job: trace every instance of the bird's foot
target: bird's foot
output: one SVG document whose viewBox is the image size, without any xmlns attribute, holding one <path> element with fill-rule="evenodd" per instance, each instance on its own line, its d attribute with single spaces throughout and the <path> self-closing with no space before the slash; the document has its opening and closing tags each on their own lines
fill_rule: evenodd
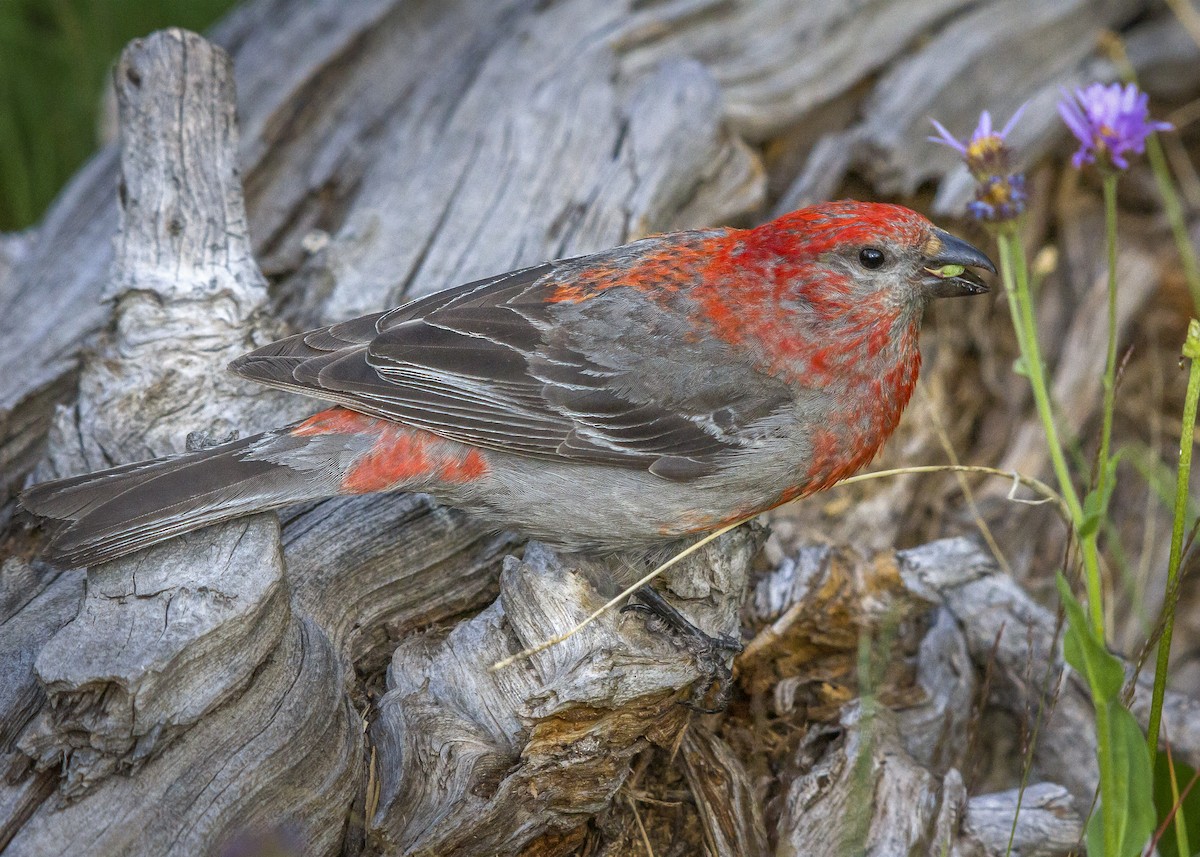
<svg viewBox="0 0 1200 857">
<path fill-rule="evenodd" d="M 643 586 L 634 594 L 638 601 L 628 603 L 621 611 L 646 613 L 664 626 L 678 645 L 694 657 L 702 677 L 693 685 L 691 697 L 684 703 L 699 713 L 718 713 L 725 710 L 732 692 L 732 674 L 729 663 L 730 657 L 741 652 L 743 647 L 739 641 L 727 635 L 709 635 L 694 624 L 656 590 L 649 586 Z"/>
</svg>

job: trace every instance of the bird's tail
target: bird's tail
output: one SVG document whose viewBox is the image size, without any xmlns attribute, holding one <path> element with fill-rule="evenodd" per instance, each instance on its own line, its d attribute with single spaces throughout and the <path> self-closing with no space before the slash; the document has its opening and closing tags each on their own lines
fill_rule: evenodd
<svg viewBox="0 0 1200 857">
<path fill-rule="evenodd" d="M 51 538 L 44 554 L 47 559 L 61 566 L 96 565 L 199 528 L 241 516 L 336 494 L 340 472 L 338 450 L 322 437 L 305 437 L 292 428 L 269 432 L 207 449 L 118 467 L 100 472 L 34 485 L 21 494 L 20 502 L 29 512 L 46 519 Z"/>
</svg>

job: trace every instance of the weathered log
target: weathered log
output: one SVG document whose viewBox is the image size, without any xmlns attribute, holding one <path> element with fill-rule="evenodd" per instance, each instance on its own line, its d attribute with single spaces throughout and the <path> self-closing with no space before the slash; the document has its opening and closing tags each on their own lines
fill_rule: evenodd
<svg viewBox="0 0 1200 857">
<path fill-rule="evenodd" d="M 897 726 L 889 712 L 873 712 L 869 717 L 856 705 L 847 708 L 837 728 L 815 731 L 797 754 L 780 817 L 778 855 L 839 855 L 851 851 L 870 855 L 939 854 L 986 857 L 1008 854 L 1065 855 L 1078 843 L 1083 829 L 1069 795 L 1058 785 L 1037 783 L 1024 790 L 1021 813 L 1015 812 L 1019 800 L 1016 791 L 968 798 L 959 772 L 952 768 L 940 780 L 906 753 Z"/>
<path fill-rule="evenodd" d="M 1084 680 L 1065 668 L 1061 656 L 1061 623 L 1053 612 L 1038 604 L 1011 578 L 998 572 L 995 561 L 975 543 L 962 538 L 939 541 L 897 554 L 900 572 L 908 589 L 940 603 L 952 615 L 964 634 L 968 651 L 979 668 L 991 667 L 991 704 L 1005 708 L 1017 719 L 1038 716 L 1038 706 L 1045 706 L 1038 740 L 1034 746 L 1032 774 L 1065 784 L 1079 804 L 1089 804 L 1097 783 L 1094 736 L 1090 701 Z M 1190 765 L 1200 763 L 1200 732 L 1197 728 L 1197 701 L 1186 695 L 1168 691 L 1163 715 L 1172 725 L 1169 737 L 1173 751 Z M 1144 676 L 1131 684 L 1133 712 L 1145 725 L 1152 682 Z"/>
<path fill-rule="evenodd" d="M 641 615 L 611 612 L 559 645 L 493 673 L 490 666 L 508 656 L 571 628 L 607 599 L 588 582 L 589 569 L 603 581 L 612 571 L 580 560 L 567 561 L 531 542 L 522 562 L 507 561 L 498 601 L 439 641 L 413 636 L 396 649 L 388 674 L 388 690 L 370 734 L 377 753 L 380 799 L 370 827 L 397 853 L 482 855 L 517 852 L 530 839 L 547 831 L 566 832 L 604 808 L 628 776 L 630 760 L 648 741 L 668 746 L 689 719 L 679 691 L 698 679 L 694 659 L 663 634 L 650 634 Z M 760 540 L 741 528 L 674 570 L 666 583 L 692 619 L 712 634 L 736 634 L 749 566 Z"/>
<path fill-rule="evenodd" d="M 894 627 L 892 665 L 909 653 L 918 661 L 912 674 L 887 672 L 873 693 L 898 710 L 886 715 L 899 726 L 893 742 L 928 775 L 969 768 L 967 753 L 986 756 L 987 737 L 972 733 L 981 712 L 973 711 L 978 676 L 986 676 L 989 697 L 983 705 L 1008 712 L 1012 739 L 1038 721 L 1038 737 L 1032 752 L 1031 778 L 1064 785 L 1078 808 L 1090 805 L 1098 780 L 1090 701 L 1084 681 L 1066 670 L 1060 654 L 1062 628 L 1054 613 L 1039 605 L 1009 577 L 1000 573 L 994 560 L 977 543 L 959 537 L 867 560 L 850 552 L 808 547 L 758 582 L 750 622 L 763 627 L 738 660 L 739 679 L 750 693 L 771 690 L 776 710 L 786 712 L 804 704 L 807 720 L 826 721 L 844 705 L 855 682 L 860 635 L 877 635 L 885 627 Z M 1173 752 L 1190 765 L 1200 760 L 1196 700 L 1168 691 L 1164 716 L 1172 725 L 1170 737 Z M 1133 712 L 1145 722 L 1151 685 L 1145 677 L 1133 684 Z M 1016 782 L 1022 778 L 1022 759 L 1019 754 L 991 778 Z M 904 645 L 903 626 L 917 618 L 924 624 L 917 645 Z"/>
<path fill-rule="evenodd" d="M 0 782 L 0 849 L 4 849 L 39 806 L 49 799 L 59 785 L 57 773 L 50 769 L 31 776 L 28 757 L 14 752 L 16 742 L 46 704 L 46 691 L 34 672 L 34 660 L 48 640 L 77 615 L 83 595 L 84 576 L 82 571 L 65 572 L 52 578 L 41 576 L 20 558 L 9 558 L 0 569 L 0 722 L 0 751 L 3 755 L 3 778 Z"/>
<path fill-rule="evenodd" d="M 91 848 L 95 852 L 196 853 L 260 819 L 290 816 L 319 853 L 340 847 L 347 807 L 361 788 L 361 726 L 340 688 L 343 665 L 321 629 L 290 610 L 277 522 L 261 515 L 201 532 L 94 570 L 78 614 L 37 649 L 34 670 L 49 700 L 16 743 L 38 771 L 61 769 L 60 802 L 46 801 L 15 832 L 7 848 L 15 854 Z M 46 471 L 60 474 L 172 451 L 190 428 L 222 432 L 280 418 L 276 396 L 254 396 L 220 371 L 225 363 L 252 342 L 253 326 L 267 295 L 249 248 L 237 169 L 232 70 L 225 54 L 196 35 L 169 31 L 128 47 L 115 70 L 122 129 L 121 236 L 110 277 L 116 329 L 81 373 L 78 407 L 58 413 Z M 323 781 L 327 796 L 297 801 L 295 793 Z M 5 622 L 3 637 L 20 632 L 19 624 Z M 162 814 L 167 793 L 181 798 Z M 240 789 L 229 791 L 230 777 L 241 779 Z"/>
</svg>

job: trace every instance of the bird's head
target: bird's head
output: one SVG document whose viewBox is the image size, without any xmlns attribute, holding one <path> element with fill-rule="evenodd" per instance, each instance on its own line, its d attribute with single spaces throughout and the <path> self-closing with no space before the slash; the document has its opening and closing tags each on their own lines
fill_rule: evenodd
<svg viewBox="0 0 1200 857">
<path fill-rule="evenodd" d="M 864 312 L 884 312 L 917 319 L 930 299 L 985 293 L 988 289 L 972 268 L 996 272 L 993 264 L 981 250 L 935 226 L 919 213 L 898 205 L 850 201 L 821 203 L 787 214 L 759 228 L 763 241 L 790 272 L 781 278 L 796 287 L 795 299 L 822 315 L 858 315 Z"/>
<path fill-rule="evenodd" d="M 934 298 L 980 294 L 989 290 L 972 269 L 996 270 L 982 251 L 938 228 L 921 215 L 905 207 L 889 204 L 840 201 L 817 204 L 785 215 L 747 231 L 730 230 L 726 252 L 718 258 L 706 281 L 713 285 L 693 290 L 719 337 L 761 353 L 760 360 L 774 370 L 809 379 L 823 376 L 848 378 L 853 371 L 875 372 L 893 364 L 907 366 L 913 379 L 919 362 L 917 332 L 925 306 Z"/>
</svg>

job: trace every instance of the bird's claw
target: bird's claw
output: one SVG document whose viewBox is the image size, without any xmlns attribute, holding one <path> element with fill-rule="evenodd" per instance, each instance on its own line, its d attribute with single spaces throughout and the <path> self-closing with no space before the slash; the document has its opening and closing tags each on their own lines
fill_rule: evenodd
<svg viewBox="0 0 1200 857">
<path fill-rule="evenodd" d="M 731 667 L 711 649 L 701 653 L 683 641 L 682 647 L 693 655 L 700 677 L 692 684 L 689 697 L 679 702 L 693 711 L 703 714 L 711 714 L 722 713 L 728 705 L 733 692 L 733 679 Z"/>
<path fill-rule="evenodd" d="M 692 623 L 660 594 L 649 587 L 644 587 L 636 593 L 640 601 L 627 603 L 620 611 L 646 614 L 665 628 L 674 642 L 694 658 L 701 677 L 693 686 L 691 696 L 682 703 L 693 710 L 705 714 L 720 713 L 728 704 L 732 691 L 732 671 L 726 660 L 744 650 L 741 642 L 728 635 L 709 635 Z M 715 687 L 716 691 L 710 704 L 705 704 Z"/>
<path fill-rule="evenodd" d="M 631 601 L 619 608 L 619 612 L 623 614 L 635 612 L 661 619 L 663 618 L 648 605 L 639 601 L 637 602 Z"/>
</svg>

